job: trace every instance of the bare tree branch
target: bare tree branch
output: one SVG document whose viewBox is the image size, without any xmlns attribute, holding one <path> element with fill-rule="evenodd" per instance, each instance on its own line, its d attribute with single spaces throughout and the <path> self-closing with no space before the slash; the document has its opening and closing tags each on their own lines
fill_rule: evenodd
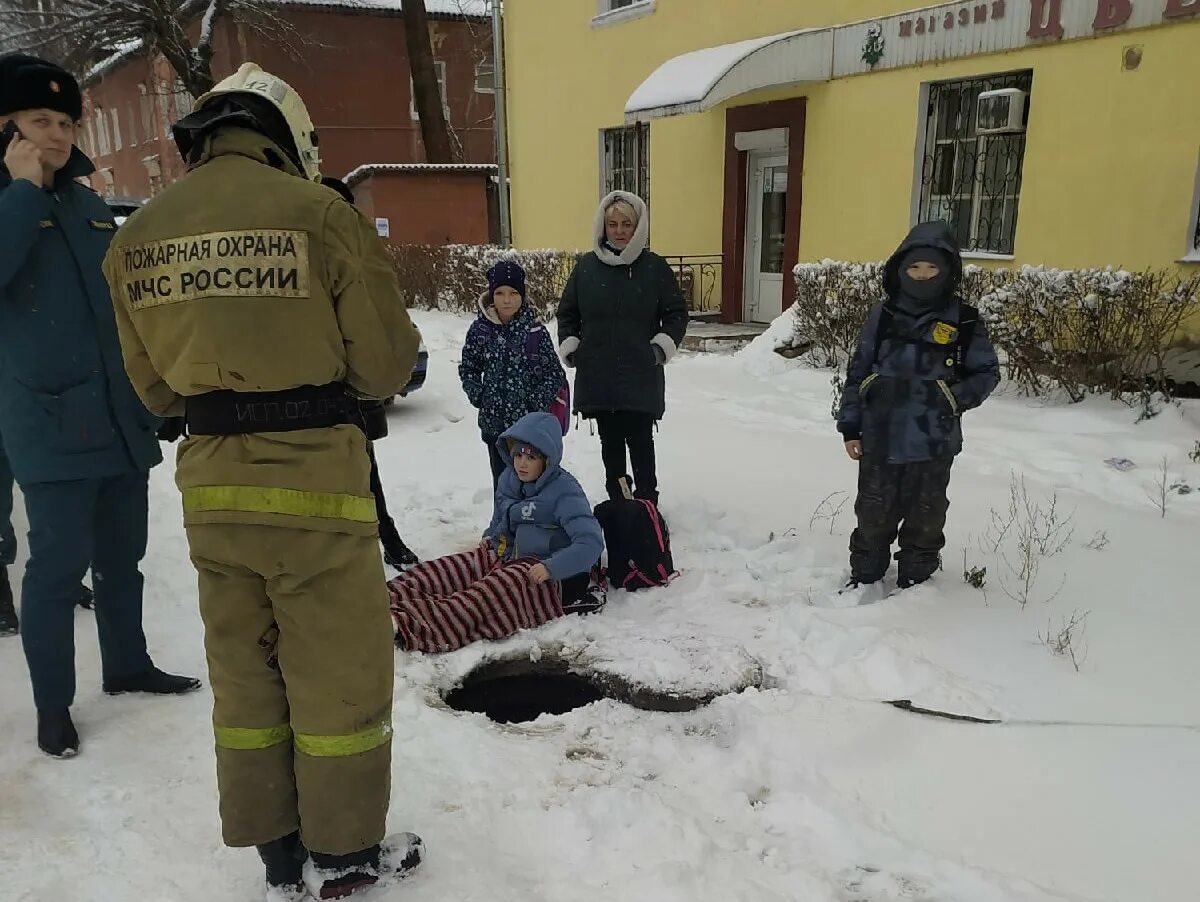
<svg viewBox="0 0 1200 902">
<path fill-rule="evenodd" d="M 99 64 L 122 52 L 144 51 L 149 54 L 161 54 L 171 66 L 183 87 L 195 97 L 210 90 L 215 80 L 211 69 L 217 25 L 221 20 L 241 23 L 275 43 L 293 44 L 299 32 L 276 8 L 279 4 L 270 0 L 0 0 L 0 51 L 21 50 L 53 59 L 83 78 Z M 191 38 L 198 22 L 198 38 Z"/>
</svg>

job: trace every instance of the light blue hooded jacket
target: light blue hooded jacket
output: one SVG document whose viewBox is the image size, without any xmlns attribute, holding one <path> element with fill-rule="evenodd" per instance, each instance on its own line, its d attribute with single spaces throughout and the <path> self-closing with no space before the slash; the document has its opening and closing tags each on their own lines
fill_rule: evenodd
<svg viewBox="0 0 1200 902">
<path fill-rule="evenodd" d="M 563 444 L 560 424 L 553 415 L 538 412 L 524 416 L 498 440 L 497 447 L 509 465 L 499 480 L 493 517 L 486 536 L 504 560 L 535 558 L 545 564 L 553 579 L 562 580 L 587 572 L 599 559 L 604 549 L 603 534 L 587 497 L 577 480 L 561 467 Z M 533 446 L 547 456 L 546 470 L 535 483 L 522 483 L 513 467 L 509 447 L 510 439 Z"/>
</svg>

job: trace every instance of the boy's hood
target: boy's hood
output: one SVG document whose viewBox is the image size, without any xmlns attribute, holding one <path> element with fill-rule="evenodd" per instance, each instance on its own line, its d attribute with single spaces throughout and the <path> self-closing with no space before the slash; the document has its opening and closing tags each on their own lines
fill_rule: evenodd
<svg viewBox="0 0 1200 902">
<path fill-rule="evenodd" d="M 648 207 L 642 199 L 633 193 L 617 190 L 604 197 L 600 203 L 594 221 L 594 252 L 605 263 L 611 266 L 632 264 L 648 246 L 649 234 L 649 218 Z M 638 219 L 633 236 L 629 243 L 619 254 L 615 254 L 604 244 L 605 236 L 605 211 L 617 199 L 623 200 L 630 204 L 637 213 Z"/>
<path fill-rule="evenodd" d="M 498 439 L 497 446 L 502 458 L 511 468 L 512 458 L 508 445 L 510 439 L 531 445 L 546 455 L 547 463 L 545 472 L 534 485 L 538 490 L 560 470 L 563 453 L 563 442 L 561 426 L 557 418 L 548 413 L 540 412 L 525 415 Z"/>
<path fill-rule="evenodd" d="M 915 248 L 933 248 L 943 251 L 949 256 L 951 264 L 950 295 L 956 294 L 961 284 L 963 273 L 961 256 L 961 249 L 948 224 L 942 221 L 933 221 L 916 225 L 884 265 L 883 284 L 888 297 L 895 298 L 901 289 L 899 266 L 906 253 Z"/>
</svg>

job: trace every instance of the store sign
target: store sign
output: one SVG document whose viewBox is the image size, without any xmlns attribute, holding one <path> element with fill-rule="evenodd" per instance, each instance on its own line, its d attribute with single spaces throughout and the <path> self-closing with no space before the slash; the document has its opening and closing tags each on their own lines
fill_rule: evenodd
<svg viewBox="0 0 1200 902">
<path fill-rule="evenodd" d="M 967 4 L 957 9 L 927 16 L 923 14 L 915 18 L 901 19 L 899 26 L 899 32 L 901 39 L 937 32 L 940 20 L 942 30 L 949 31 L 956 27 L 965 28 L 1005 18 L 1008 6 L 1007 0 L 992 0 L 990 2 Z"/>
<path fill-rule="evenodd" d="M 1200 0 L 965 0 L 902 13 L 883 19 L 834 28 L 834 77 L 922 64 L 973 55 L 1008 51 L 1051 42 L 1086 38 L 1126 30 L 1200 20 Z"/>
<path fill-rule="evenodd" d="M 956 8 L 924 12 L 899 20 L 899 38 L 906 38 L 973 27 L 1004 19 L 1009 13 L 1010 0 L 988 0 L 988 2 L 968 2 Z M 1072 4 L 1066 11 L 1077 19 L 1081 10 L 1091 17 L 1091 30 L 1097 32 L 1119 28 L 1131 22 L 1137 5 L 1158 8 L 1163 21 L 1200 15 L 1200 0 L 1090 0 Z M 1027 37 L 1061 39 L 1067 34 L 1064 22 L 1064 3 L 1071 0 L 1025 0 L 1029 4 Z"/>
</svg>

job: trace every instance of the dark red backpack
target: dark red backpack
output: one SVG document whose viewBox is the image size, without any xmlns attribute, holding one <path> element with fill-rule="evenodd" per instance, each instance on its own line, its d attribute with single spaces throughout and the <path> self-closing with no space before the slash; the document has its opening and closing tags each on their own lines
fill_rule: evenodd
<svg viewBox="0 0 1200 902">
<path fill-rule="evenodd" d="M 560 366 L 559 370 L 561 382 L 558 392 L 546 411 L 556 417 L 559 422 L 562 433 L 565 437 L 569 433 L 571 412 L 571 396 L 569 382 L 565 373 Z M 548 331 L 544 325 L 539 323 L 530 329 L 527 336 L 525 348 L 526 357 L 531 365 L 537 361 L 539 352 L 542 333 Z"/>
<path fill-rule="evenodd" d="M 655 504 L 648 500 L 624 498 L 602 502 L 595 508 L 594 513 L 604 533 L 608 557 L 607 577 L 612 586 L 630 591 L 667 585 L 677 574 L 674 567 L 668 525 Z"/>
</svg>

